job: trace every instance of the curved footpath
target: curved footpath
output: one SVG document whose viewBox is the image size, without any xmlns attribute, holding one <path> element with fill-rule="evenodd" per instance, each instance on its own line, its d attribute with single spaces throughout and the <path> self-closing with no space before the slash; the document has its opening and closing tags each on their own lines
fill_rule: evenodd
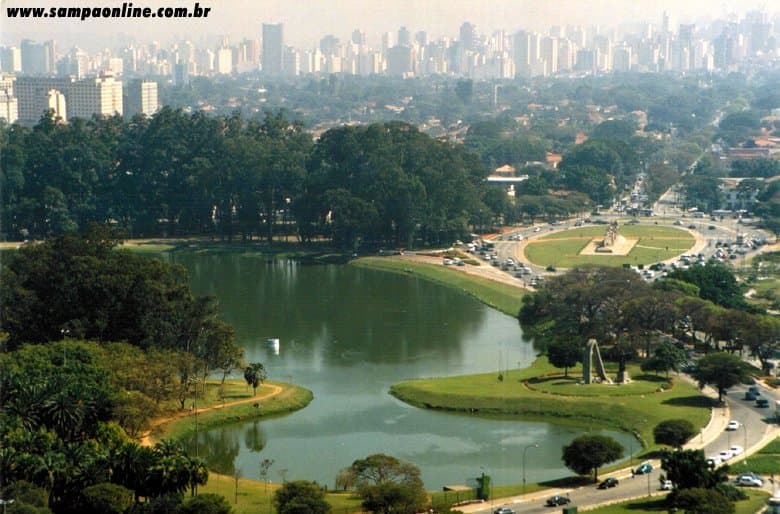
<svg viewBox="0 0 780 514">
<path fill-rule="evenodd" d="M 241 404 L 247 403 L 258 402 L 270 398 L 279 394 L 283 391 L 283 387 L 273 384 L 264 384 L 273 389 L 259 396 L 255 396 L 212 406 L 190 410 L 181 411 L 174 415 L 157 419 L 152 421 L 150 429 L 144 433 L 139 442 L 143 446 L 153 446 L 152 435 L 156 429 L 170 422 L 174 421 L 198 414 L 230 407 Z"/>
</svg>

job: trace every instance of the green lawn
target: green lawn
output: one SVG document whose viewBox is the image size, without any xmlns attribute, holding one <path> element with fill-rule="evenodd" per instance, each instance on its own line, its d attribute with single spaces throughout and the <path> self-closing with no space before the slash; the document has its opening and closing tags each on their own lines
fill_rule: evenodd
<svg viewBox="0 0 780 514">
<path fill-rule="evenodd" d="M 273 494 L 280 486 L 279 484 L 261 482 L 239 478 L 237 489 L 235 477 L 211 473 L 207 484 L 199 488 L 199 493 L 214 493 L 224 496 L 232 506 L 234 514 L 264 514 L 273 512 L 271 505 Z M 331 514 L 349 514 L 361 511 L 359 498 L 349 493 L 338 494 L 330 493 L 326 495 L 326 499 L 332 508 Z M 273 475 L 275 470 L 272 468 L 269 472 Z"/>
<path fill-rule="evenodd" d="M 553 233 L 532 241 L 525 247 L 525 254 L 529 261 L 537 265 L 544 266 L 551 265 L 562 268 L 571 268 L 579 265 L 596 264 L 611 266 L 649 264 L 670 258 L 690 250 L 695 242 L 694 238 L 686 231 L 670 227 L 638 224 L 640 225 L 621 225 L 619 233 L 627 237 L 638 237 L 639 241 L 627 256 L 595 255 L 580 255 L 580 253 L 593 238 L 603 236 L 607 226 L 590 226 Z"/>
<path fill-rule="evenodd" d="M 624 502 L 587 511 L 593 514 L 630 514 L 653 513 L 667 513 L 668 509 L 665 502 L 665 498 L 660 498 L 656 497 Z M 769 494 L 762 491 L 749 490 L 745 492 L 750 496 L 747 500 L 737 502 L 735 505 L 736 509 L 735 514 L 754 514 L 760 511 L 766 504 Z"/>
<path fill-rule="evenodd" d="M 571 423 L 587 427 L 607 427 L 638 434 L 648 452 L 659 448 L 653 444 L 652 430 L 661 421 L 673 418 L 689 419 L 697 428 L 706 425 L 710 416 L 711 400 L 702 396 L 696 387 L 681 380 L 673 380 L 670 390 L 659 387 L 666 382 L 654 376 L 636 375 L 634 383 L 627 385 L 575 385 L 573 380 L 565 380 L 560 372 L 541 357 L 530 368 L 508 371 L 500 382 L 496 373 L 405 381 L 392 386 L 391 393 L 410 404 L 423 407 L 488 415 L 508 415 L 560 423 Z M 541 383 L 544 390 L 532 389 Z M 552 374 L 558 374 L 555 380 L 548 380 Z"/>
<path fill-rule="evenodd" d="M 447 267 L 396 259 L 385 257 L 363 257 L 349 263 L 352 265 L 385 271 L 416 276 L 458 289 L 474 297 L 488 305 L 512 316 L 516 316 L 521 306 L 523 291 L 517 287 L 464 273 Z"/>
<path fill-rule="evenodd" d="M 283 387 L 283 391 L 279 394 L 257 402 L 248 402 L 200 413 L 197 416 L 198 428 L 202 430 L 232 424 L 250 419 L 262 419 L 295 411 L 303 408 L 309 404 L 313 398 L 312 392 L 296 385 L 280 383 L 270 383 Z M 183 417 L 156 427 L 152 435 L 155 440 L 170 438 L 178 439 L 194 433 L 196 420 L 194 414 Z M 222 402 L 210 394 L 202 404 L 200 398 L 198 405 L 199 409 L 205 406 L 218 404 Z M 239 393 L 231 398 L 226 396 L 225 402 L 229 402 L 252 396 L 250 388 L 248 393 Z M 267 383 L 258 388 L 258 396 L 262 396 L 271 386 Z"/>
</svg>

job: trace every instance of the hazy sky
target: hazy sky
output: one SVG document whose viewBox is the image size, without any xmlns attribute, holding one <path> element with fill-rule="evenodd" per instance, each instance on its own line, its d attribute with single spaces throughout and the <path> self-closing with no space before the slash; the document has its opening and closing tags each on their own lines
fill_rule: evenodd
<svg viewBox="0 0 780 514">
<path fill-rule="evenodd" d="M 444 36 L 457 37 L 458 29 L 463 21 L 475 23 L 479 32 L 488 34 L 500 28 L 512 32 L 522 28 L 541 31 L 553 25 L 579 24 L 613 26 L 626 22 L 649 21 L 659 25 L 663 10 L 669 11 L 674 23 L 722 17 L 731 14 L 741 15 L 750 10 L 763 9 L 771 13 L 780 12 L 780 0 L 395 0 L 199 0 L 200 5 L 211 7 L 212 11 L 207 19 L 195 20 L 148 19 L 142 20 L 13 20 L 6 17 L 6 7 L 37 6 L 122 6 L 122 0 L 0 0 L 0 39 L 3 44 L 17 44 L 23 36 L 38 40 L 54 39 L 64 45 L 78 44 L 86 48 L 115 45 L 104 38 L 121 33 L 135 37 L 140 43 L 155 39 L 165 43 L 172 38 L 189 39 L 196 43 L 206 37 L 228 35 L 232 40 L 244 37 L 259 38 L 262 22 L 284 22 L 285 44 L 306 48 L 314 46 L 322 35 L 331 33 L 345 41 L 356 27 L 365 31 L 371 44 L 378 44 L 380 33 L 397 30 L 403 24 L 413 33 L 423 29 L 432 37 Z M 195 0 L 125 0 L 137 7 L 192 6 Z"/>
</svg>

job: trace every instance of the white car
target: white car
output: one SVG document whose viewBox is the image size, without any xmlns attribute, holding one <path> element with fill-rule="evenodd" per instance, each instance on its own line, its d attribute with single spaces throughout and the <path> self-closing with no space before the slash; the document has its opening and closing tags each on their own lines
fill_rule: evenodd
<svg viewBox="0 0 780 514">
<path fill-rule="evenodd" d="M 671 480 L 665 480 L 661 482 L 660 490 L 672 490 L 673 488 L 673 484 Z"/>
<path fill-rule="evenodd" d="M 740 455 L 744 453 L 744 449 L 740 446 L 736 445 L 729 447 L 729 450 L 732 455 L 732 456 L 736 456 Z"/>
<path fill-rule="evenodd" d="M 712 456 L 707 457 L 706 461 L 708 465 L 712 467 L 716 467 L 719 466 L 722 462 L 720 456 L 716 455 Z"/>
<path fill-rule="evenodd" d="M 763 480 L 755 476 L 747 475 L 743 475 L 738 477 L 736 481 L 737 485 L 743 486 L 747 486 L 762 487 L 763 485 Z"/>
<path fill-rule="evenodd" d="M 730 420 L 726 428 L 727 431 L 733 431 L 738 430 L 741 426 L 740 422 L 736 420 Z"/>
<path fill-rule="evenodd" d="M 722 462 L 724 462 L 728 460 L 734 456 L 730 450 L 723 450 L 718 455 Z"/>
<path fill-rule="evenodd" d="M 540 232 L 541 230 L 541 228 L 540 227 L 536 227 L 535 229 L 534 227 L 534 232 Z"/>
</svg>

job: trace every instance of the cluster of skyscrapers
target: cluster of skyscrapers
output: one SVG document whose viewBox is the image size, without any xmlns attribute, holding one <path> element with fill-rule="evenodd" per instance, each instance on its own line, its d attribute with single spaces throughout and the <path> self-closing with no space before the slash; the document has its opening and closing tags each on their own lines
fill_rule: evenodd
<svg viewBox="0 0 780 514">
<path fill-rule="evenodd" d="M 780 16 L 752 11 L 740 19 L 718 20 L 702 25 L 673 23 L 665 12 L 660 24 L 640 23 L 607 30 L 583 26 L 553 27 L 543 34 L 531 31 L 480 33 L 475 25 L 465 21 L 460 27 L 458 37 L 431 39 L 425 31 L 412 32 L 404 27 L 382 34 L 380 44 L 370 45 L 364 32 L 356 29 L 347 40 L 326 34 L 315 48 L 301 49 L 286 45 L 283 24 L 262 24 L 261 39 L 245 39 L 233 44 L 225 37 L 209 48 L 197 47 L 189 41 L 180 41 L 165 47 L 156 42 L 143 45 L 127 44 L 117 51 L 106 50 L 91 54 L 76 47 L 60 54 L 54 41 L 39 43 L 24 39 L 18 47 L 0 47 L 0 118 L 34 124 L 43 108 L 51 108 L 64 119 L 76 116 L 152 113 L 157 109 L 157 86 L 148 77 L 185 85 L 193 75 L 207 76 L 259 72 L 267 76 L 292 77 L 313 74 L 383 75 L 401 77 L 440 75 L 484 79 L 513 79 L 566 74 L 577 75 L 628 71 L 651 72 L 737 71 L 743 67 L 776 62 L 780 59 Z"/>
</svg>

